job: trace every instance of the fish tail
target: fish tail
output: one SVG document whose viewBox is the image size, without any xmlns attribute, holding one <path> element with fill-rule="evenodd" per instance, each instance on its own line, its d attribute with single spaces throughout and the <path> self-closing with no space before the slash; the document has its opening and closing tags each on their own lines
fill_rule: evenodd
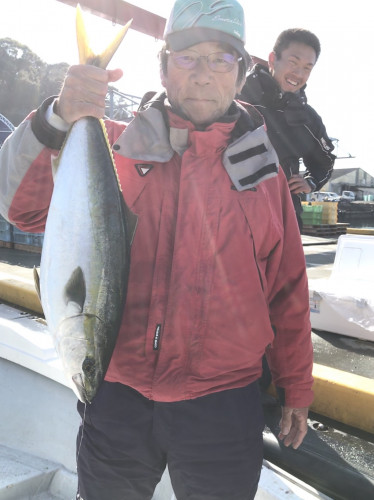
<svg viewBox="0 0 374 500">
<path fill-rule="evenodd" d="M 126 34 L 132 22 L 132 19 L 124 26 L 120 29 L 110 44 L 99 54 L 94 53 L 91 48 L 86 28 L 84 23 L 82 9 L 78 3 L 76 10 L 76 28 L 79 59 L 79 64 L 90 64 L 105 69 L 109 63 L 119 46 Z"/>
</svg>

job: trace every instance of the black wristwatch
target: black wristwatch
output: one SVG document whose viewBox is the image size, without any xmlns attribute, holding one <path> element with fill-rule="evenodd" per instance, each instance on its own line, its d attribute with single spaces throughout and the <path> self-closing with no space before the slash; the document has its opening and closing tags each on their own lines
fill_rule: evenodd
<svg viewBox="0 0 374 500">
<path fill-rule="evenodd" d="M 317 187 L 315 182 L 310 178 L 306 178 L 305 180 L 306 180 L 311 188 L 311 192 L 317 191 L 316 190 Z"/>
</svg>

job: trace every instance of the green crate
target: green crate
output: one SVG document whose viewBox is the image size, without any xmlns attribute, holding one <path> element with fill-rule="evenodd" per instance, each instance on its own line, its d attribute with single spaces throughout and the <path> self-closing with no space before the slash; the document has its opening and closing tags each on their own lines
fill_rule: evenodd
<svg viewBox="0 0 374 500">
<path fill-rule="evenodd" d="M 303 212 L 302 216 L 302 220 L 304 224 L 309 225 L 320 225 L 322 222 L 322 213 L 310 213 L 304 214 Z"/>
<path fill-rule="evenodd" d="M 321 205 L 303 205 L 303 211 L 301 215 L 302 220 L 305 225 L 320 225 L 322 222 L 322 218 L 323 206 Z"/>
<path fill-rule="evenodd" d="M 322 213 L 323 209 L 323 206 L 321 205 L 303 205 L 303 214 L 309 214 L 313 213 L 314 214 L 318 214 Z"/>
</svg>

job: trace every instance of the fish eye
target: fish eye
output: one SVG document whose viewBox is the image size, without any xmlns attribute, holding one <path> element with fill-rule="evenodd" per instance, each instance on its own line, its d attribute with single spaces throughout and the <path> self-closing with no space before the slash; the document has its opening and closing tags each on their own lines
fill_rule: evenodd
<svg viewBox="0 0 374 500">
<path fill-rule="evenodd" d="M 85 374 L 85 375 L 90 376 L 94 373 L 95 369 L 95 363 L 94 359 L 90 358 L 85 358 L 82 364 L 82 369 Z"/>
</svg>

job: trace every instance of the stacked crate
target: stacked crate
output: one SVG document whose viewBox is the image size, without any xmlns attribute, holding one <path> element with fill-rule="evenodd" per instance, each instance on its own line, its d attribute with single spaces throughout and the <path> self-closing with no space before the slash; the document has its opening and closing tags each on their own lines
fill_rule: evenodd
<svg viewBox="0 0 374 500">
<path fill-rule="evenodd" d="M 31 251 L 40 253 L 43 243 L 44 238 L 44 234 L 40 233 L 32 233 L 24 232 L 13 226 L 0 215 L 0 247 L 12 248 Z"/>
<path fill-rule="evenodd" d="M 303 234 L 313 236 L 332 237 L 336 237 L 342 234 L 345 234 L 349 224 L 338 223 L 338 202 L 323 202 L 302 202 L 303 210 L 302 216 L 303 226 Z"/>
<path fill-rule="evenodd" d="M 0 245 L 4 247 L 8 247 L 11 248 L 13 244 L 12 227 L 1 215 L 0 217 Z"/>
<path fill-rule="evenodd" d="M 15 227 L 13 227 L 13 238 L 14 248 L 29 250 L 34 250 L 42 247 L 43 243 L 44 235 L 43 233 L 31 233 L 22 231 Z"/>
<path fill-rule="evenodd" d="M 337 224 L 338 216 L 338 202 L 326 202 L 322 201 L 318 202 L 302 202 L 303 210 L 302 218 L 304 222 L 304 213 L 306 214 L 314 210 L 308 207 L 322 207 L 316 210 L 321 211 L 321 218 L 320 222 L 315 224 L 327 224 L 331 225 L 333 224 Z M 313 224 L 315 223 L 310 223 L 305 221 L 304 224 Z M 311 216 L 306 215 L 306 220 Z"/>
<path fill-rule="evenodd" d="M 303 206 L 303 211 L 301 216 L 304 225 L 320 225 L 322 222 L 322 216 L 323 206 L 319 205 L 307 204 Z"/>
</svg>

